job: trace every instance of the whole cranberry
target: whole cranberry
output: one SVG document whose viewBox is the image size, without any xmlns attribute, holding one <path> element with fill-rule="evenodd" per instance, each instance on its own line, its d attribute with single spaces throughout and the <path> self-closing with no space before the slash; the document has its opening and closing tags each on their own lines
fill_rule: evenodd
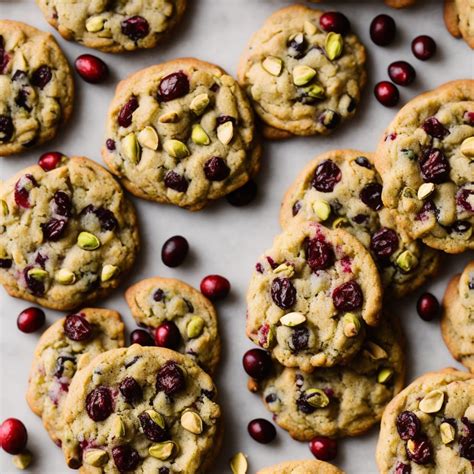
<svg viewBox="0 0 474 474">
<path fill-rule="evenodd" d="M 143 392 L 141 387 L 139 383 L 132 377 L 127 377 L 120 382 L 119 388 L 120 392 L 124 398 L 128 403 L 132 403 L 137 402 L 141 400 L 143 396 Z"/>
<path fill-rule="evenodd" d="M 332 296 L 333 302 L 336 309 L 347 312 L 355 310 L 361 308 L 363 303 L 363 295 L 362 290 L 359 284 L 356 281 L 352 280 L 341 285 L 334 289 Z"/>
<path fill-rule="evenodd" d="M 177 235 L 168 239 L 163 245 L 161 253 L 162 260 L 165 265 L 169 267 L 176 267 L 182 264 L 186 257 L 188 253 L 189 249 L 189 245 L 186 239 L 183 236 Z"/>
<path fill-rule="evenodd" d="M 181 341 L 181 335 L 179 330 L 175 323 L 171 321 L 165 321 L 156 329 L 155 334 L 155 342 L 156 346 L 163 347 L 171 349 L 176 349 L 179 345 Z"/>
<path fill-rule="evenodd" d="M 399 435 L 401 439 L 405 441 L 416 438 L 420 433 L 421 427 L 421 423 L 416 414 L 410 411 L 403 411 L 397 416 L 396 423 L 396 427 Z"/>
<path fill-rule="evenodd" d="M 417 302 L 417 311 L 419 315 L 422 319 L 426 321 L 430 321 L 437 317 L 440 311 L 440 305 L 437 299 L 433 294 L 427 292 L 422 294 L 419 298 Z"/>
<path fill-rule="evenodd" d="M 105 62 L 101 59 L 93 55 L 89 54 L 84 54 L 77 57 L 74 64 L 75 68 L 78 73 L 86 82 L 95 84 L 102 82 L 108 78 L 109 70 Z"/>
<path fill-rule="evenodd" d="M 40 309 L 35 307 L 31 307 L 22 311 L 19 315 L 17 319 L 17 325 L 19 330 L 25 333 L 31 333 L 36 331 L 42 327 L 45 322 L 45 313 Z"/>
<path fill-rule="evenodd" d="M 296 302 L 296 297 L 297 293 L 295 288 L 290 279 L 277 277 L 272 282 L 270 291 L 273 302 L 279 307 L 283 309 L 290 309 Z"/>
<path fill-rule="evenodd" d="M 331 160 L 325 160 L 316 167 L 311 183 L 314 188 L 318 191 L 325 193 L 333 191 L 336 184 L 340 181 L 342 177 L 342 173 L 339 167 Z"/>
<path fill-rule="evenodd" d="M 84 341 L 90 339 L 93 333 L 91 324 L 83 317 L 84 316 L 77 314 L 67 316 L 65 320 L 63 325 L 66 336 L 70 339 L 74 341 Z"/>
<path fill-rule="evenodd" d="M 132 471 L 136 469 L 140 462 L 140 457 L 138 453 L 135 449 L 128 445 L 121 445 L 113 448 L 112 451 L 112 456 L 115 464 L 120 472 L 125 472 Z"/>
<path fill-rule="evenodd" d="M 248 182 L 241 187 L 233 191 L 226 196 L 227 201 L 233 206 L 238 207 L 242 207 L 247 205 L 254 200 L 257 194 L 257 185 L 253 180 L 249 180 Z"/>
<path fill-rule="evenodd" d="M 90 418 L 95 421 L 103 421 L 111 415 L 113 411 L 113 401 L 111 393 L 108 388 L 103 386 L 99 386 L 93 390 L 87 395 L 86 400 L 86 410 Z"/>
<path fill-rule="evenodd" d="M 337 454 L 337 441 L 333 439 L 326 437 L 322 436 L 318 436 L 309 441 L 309 448 L 311 452 L 317 459 L 325 461 L 333 460 Z"/>
<path fill-rule="evenodd" d="M 397 87 L 392 83 L 388 81 L 382 81 L 377 83 L 374 89 L 374 93 L 376 98 L 381 104 L 387 107 L 392 107 L 396 105 L 399 101 L 399 92 Z"/>
<path fill-rule="evenodd" d="M 251 377 L 257 380 L 261 380 L 265 378 L 270 374 L 272 367 L 272 360 L 268 352 L 264 350 L 255 348 L 247 351 L 243 357 L 243 366 L 246 373 Z"/>
<path fill-rule="evenodd" d="M 7 418 L 0 426 L 0 443 L 2 448 L 9 454 L 19 454 L 26 446 L 28 437 L 26 428 L 22 422 L 15 418 Z"/>
<path fill-rule="evenodd" d="M 228 294 L 231 288 L 230 283 L 227 279 L 222 276 L 218 275 L 208 275 L 201 281 L 200 288 L 201 291 L 209 300 L 214 301 L 225 298 Z"/>
<path fill-rule="evenodd" d="M 173 100 L 184 96 L 189 93 L 190 87 L 188 76 L 182 71 L 180 71 L 170 74 L 162 79 L 158 88 L 158 100 L 165 102 Z"/>
<path fill-rule="evenodd" d="M 186 382 L 185 376 L 182 370 L 175 361 L 168 361 L 160 368 L 157 374 L 156 381 L 156 389 L 159 391 L 163 391 L 166 395 L 170 396 L 185 388 Z"/>
<path fill-rule="evenodd" d="M 413 83 L 416 77 L 416 72 L 414 68 L 408 62 L 404 61 L 395 61 L 388 66 L 388 72 L 389 76 L 393 82 L 399 85 L 403 86 L 407 86 Z"/>
<path fill-rule="evenodd" d="M 320 18 L 320 25 L 323 30 L 327 32 L 334 32 L 343 35 L 347 34 L 350 30 L 351 26 L 349 21 L 347 17 L 343 14 L 339 12 L 334 11 L 330 11 L 323 14 Z"/>
<path fill-rule="evenodd" d="M 370 37 L 374 43 L 380 46 L 385 46 L 389 44 L 394 40 L 396 33 L 396 24 L 392 17 L 388 15 L 384 14 L 380 14 L 375 17 L 372 21 L 370 27 Z"/>
<path fill-rule="evenodd" d="M 135 42 L 145 37 L 149 34 L 150 29 L 148 21 L 144 18 L 140 16 L 133 16 L 121 22 L 121 30 L 123 34 L 127 36 Z"/>
<path fill-rule="evenodd" d="M 131 344 L 138 344 L 142 346 L 155 346 L 154 341 L 151 335 L 146 331 L 142 329 L 136 329 L 130 334 L 130 338 Z"/>
<path fill-rule="evenodd" d="M 274 440 L 276 436 L 276 430 L 274 425 L 270 422 L 265 419 L 260 418 L 250 421 L 247 428 L 250 435 L 254 440 L 262 444 L 267 444 Z"/>
<path fill-rule="evenodd" d="M 416 58 L 425 61 L 431 58 L 436 52 L 437 46 L 435 41 L 430 36 L 424 35 L 420 35 L 413 39 L 411 46 L 412 51 Z"/>
<path fill-rule="evenodd" d="M 38 164 L 43 170 L 47 172 L 52 170 L 56 168 L 61 162 L 65 158 L 63 154 L 59 152 L 46 152 L 39 157 Z"/>
</svg>

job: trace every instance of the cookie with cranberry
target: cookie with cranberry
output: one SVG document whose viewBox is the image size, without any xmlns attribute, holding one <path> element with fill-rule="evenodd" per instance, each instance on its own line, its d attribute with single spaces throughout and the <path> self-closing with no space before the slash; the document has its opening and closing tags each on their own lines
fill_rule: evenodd
<svg viewBox="0 0 474 474">
<path fill-rule="evenodd" d="M 124 346 L 124 325 L 119 314 L 112 310 L 93 308 L 86 308 L 77 313 L 58 320 L 47 329 L 41 337 L 36 348 L 30 374 L 27 394 L 26 398 L 31 409 L 42 419 L 46 429 L 55 443 L 61 445 L 63 437 L 64 424 L 62 415 L 64 402 L 72 379 L 77 370 L 88 363 L 90 359 L 103 352 Z"/>
<path fill-rule="evenodd" d="M 257 113 L 265 125 L 264 134 L 269 138 L 283 138 L 299 135 L 329 134 L 343 121 L 355 114 L 360 98 L 360 92 L 366 81 L 365 60 L 365 48 L 351 31 L 346 17 L 334 20 L 336 24 L 324 21 L 323 12 L 300 5 L 294 5 L 277 11 L 267 19 L 263 26 L 252 38 L 240 61 L 238 77 L 240 83 L 251 99 Z"/>
<path fill-rule="evenodd" d="M 104 159 L 114 174 L 118 176 L 126 188 L 136 196 L 153 201 L 173 204 L 193 210 L 199 210 L 209 202 L 225 195 L 245 184 L 259 168 L 261 150 L 256 138 L 253 114 L 247 98 L 234 79 L 217 66 L 191 58 L 174 60 L 139 71 L 119 84 L 108 114 L 106 143 L 103 149 Z"/>
<path fill-rule="evenodd" d="M 439 372 L 428 373 L 416 379 L 390 402 L 383 414 L 376 455 L 380 474 L 429 472 L 438 473 L 472 473 L 474 435 L 474 375 L 452 369 L 446 369 Z"/>
<path fill-rule="evenodd" d="M 112 350 L 98 356 L 77 373 L 71 385 L 64 410 L 66 423 L 70 429 L 69 437 L 63 444 L 63 450 L 68 466 L 76 468 L 82 465 L 84 472 L 96 472 L 94 468 L 101 468 L 101 472 L 114 473 L 133 471 L 147 473 L 170 472 L 206 472 L 215 456 L 220 434 L 219 428 L 220 406 L 215 402 L 216 390 L 211 378 L 188 357 L 164 348 L 133 345 L 129 348 Z"/>
<path fill-rule="evenodd" d="M 35 302 L 49 308 L 68 311 L 79 307 L 95 299 L 106 296 L 130 270 L 139 248 L 139 238 L 135 211 L 119 185 L 107 171 L 93 161 L 82 157 L 74 157 L 60 162 L 55 169 L 46 171 L 38 165 L 24 169 L 0 185 L 0 228 L 4 230 L 0 235 L 0 282 L 10 295 Z"/>
<path fill-rule="evenodd" d="M 247 294 L 247 335 L 254 342 L 269 351 L 285 367 L 297 367 L 304 371 L 312 372 L 316 367 L 340 364 L 352 359 L 361 347 L 365 337 L 366 325 L 376 326 L 379 321 L 382 292 L 378 271 L 369 253 L 357 239 L 343 229 L 330 230 L 313 221 L 296 221 L 276 238 L 271 248 L 258 260 Z"/>
<path fill-rule="evenodd" d="M 470 0 L 444 0 L 444 18 L 447 29 L 454 37 L 458 38 L 462 37 L 471 48 L 474 48 L 474 3 Z"/>
<path fill-rule="evenodd" d="M 338 468 L 337 467 L 325 462 L 316 460 L 302 460 L 298 461 L 291 461 L 280 463 L 276 465 L 259 470 L 256 474 L 343 474 L 343 471 Z"/>
<path fill-rule="evenodd" d="M 439 269 L 440 253 L 409 237 L 405 231 L 397 227 L 393 212 L 384 207 L 382 201 L 382 181 L 375 168 L 372 154 L 353 150 L 335 150 L 321 154 L 307 165 L 288 190 L 283 200 L 280 215 L 281 226 L 285 227 L 296 219 L 317 220 L 327 227 L 343 228 L 355 236 L 371 253 L 380 270 L 383 286 L 396 296 L 402 296 L 417 289 Z"/>
<path fill-rule="evenodd" d="M 6 156 L 22 152 L 32 147 L 46 142 L 54 138 L 60 126 L 69 119 L 73 109 L 74 87 L 71 69 L 66 58 L 52 35 L 20 22 L 0 19 L 0 155 Z"/>
<path fill-rule="evenodd" d="M 189 356 L 209 373 L 214 372 L 220 357 L 221 348 L 216 311 L 211 302 L 198 291 L 180 280 L 157 277 L 140 281 L 126 291 L 125 297 L 134 318 L 138 325 L 149 330 L 154 338 L 157 345 L 178 351 Z"/>
<path fill-rule="evenodd" d="M 449 283 L 444 296 L 443 303 L 443 310 L 441 322 L 441 329 L 444 340 L 453 356 L 474 373 L 474 261 L 471 261 L 466 267 L 462 274 L 454 276 Z"/>
<path fill-rule="evenodd" d="M 348 365 L 328 368 L 318 367 L 310 375 L 298 369 L 281 367 L 278 363 L 274 367 L 274 374 L 261 384 L 262 394 L 266 407 L 272 412 L 275 422 L 297 440 L 308 441 L 317 436 L 340 437 L 361 435 L 379 421 L 387 404 L 403 388 L 405 371 L 404 338 L 397 321 L 386 316 L 377 328 L 369 328 L 362 349 Z"/>
<path fill-rule="evenodd" d="M 459 253 L 474 247 L 474 80 L 461 80 L 447 83 L 432 91 L 422 94 L 405 105 L 398 113 L 384 134 L 375 156 L 375 163 L 384 183 L 382 198 L 387 207 L 396 211 L 397 220 L 400 226 L 405 229 L 412 238 L 420 238 L 429 246 L 450 253 Z"/>
<path fill-rule="evenodd" d="M 115 2 L 82 0 L 71 2 L 65 2 L 61 0 L 36 0 L 39 6 L 48 22 L 67 40 L 72 40 L 91 48 L 113 53 L 155 47 L 157 43 L 169 36 L 171 30 L 179 22 L 185 11 L 187 0 L 149 0 L 138 2 Z"/>
</svg>

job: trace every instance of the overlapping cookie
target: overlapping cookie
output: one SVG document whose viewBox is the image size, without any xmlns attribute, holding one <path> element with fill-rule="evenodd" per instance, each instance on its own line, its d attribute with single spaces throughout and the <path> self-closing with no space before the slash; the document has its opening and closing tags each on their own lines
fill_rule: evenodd
<svg viewBox="0 0 474 474">
<path fill-rule="evenodd" d="M 462 37 L 471 48 L 474 48 L 474 3 L 470 0 L 444 0 L 444 18 L 447 29 L 453 36 L 458 38 Z"/>
<path fill-rule="evenodd" d="M 343 471 L 328 463 L 316 460 L 302 460 L 298 461 L 291 461 L 280 463 L 276 465 L 259 470 L 256 474 L 343 474 Z"/>
</svg>

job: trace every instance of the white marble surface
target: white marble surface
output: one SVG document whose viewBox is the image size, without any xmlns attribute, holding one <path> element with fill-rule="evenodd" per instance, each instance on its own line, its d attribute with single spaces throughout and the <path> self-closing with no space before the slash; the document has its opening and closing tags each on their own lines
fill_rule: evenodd
<svg viewBox="0 0 474 474">
<path fill-rule="evenodd" d="M 386 78 L 386 69 L 390 61 L 404 59 L 412 63 L 418 74 L 416 85 L 400 90 L 403 101 L 448 80 L 473 76 L 473 55 L 464 42 L 454 39 L 447 33 L 442 20 L 442 1 L 420 1 L 416 7 L 402 11 L 390 10 L 379 1 L 332 1 L 322 2 L 322 7 L 336 6 L 350 18 L 354 28 L 368 47 L 369 83 L 357 117 L 330 137 L 297 139 L 280 143 L 266 143 L 263 167 L 259 179 L 259 197 L 251 206 L 239 209 L 231 207 L 224 200 L 196 214 L 135 199 L 139 214 L 143 239 L 143 250 L 134 273 L 124 285 L 100 305 L 121 311 L 130 332 L 134 325 L 122 295 L 127 286 L 145 277 L 156 275 L 179 277 L 196 286 L 205 274 L 219 273 L 228 277 L 232 284 L 232 295 L 218 306 L 223 345 L 223 359 L 216 379 L 225 417 L 225 436 L 222 451 L 211 474 L 229 473 L 228 459 L 238 450 L 248 455 L 250 473 L 279 461 L 312 457 L 306 444 L 294 441 L 279 428 L 277 439 L 270 446 L 259 445 L 248 436 L 246 428 L 248 421 L 256 417 L 271 418 L 257 397 L 246 390 L 246 377 L 241 367 L 242 353 L 253 345 L 245 338 L 245 291 L 255 260 L 270 244 L 279 229 L 277 217 L 282 195 L 302 167 L 316 154 L 334 148 L 350 147 L 365 150 L 373 149 L 381 133 L 396 111 L 384 108 L 375 101 L 371 92 L 375 82 Z M 75 111 L 71 121 L 54 142 L 21 155 L 0 161 L 0 178 L 4 179 L 22 168 L 35 162 L 42 152 L 55 148 L 67 154 L 81 154 L 101 162 L 99 151 L 102 144 L 105 114 L 117 80 L 143 67 L 181 56 L 193 56 L 215 62 L 235 74 L 239 56 L 249 37 L 273 11 L 289 3 L 282 0 L 190 0 L 190 11 L 172 41 L 153 50 L 127 55 L 109 55 L 98 53 L 112 69 L 112 78 L 104 85 L 90 85 L 77 78 L 77 97 Z M 17 417 L 24 421 L 29 431 L 29 448 L 34 452 L 35 462 L 28 471 L 40 474 L 60 474 L 69 472 L 63 461 L 61 453 L 49 440 L 38 418 L 30 412 L 24 399 L 29 369 L 38 334 L 26 335 L 16 329 L 16 316 L 29 304 L 9 297 L 0 288 L 0 418 Z M 391 304 L 403 321 L 407 332 L 409 380 L 427 371 L 455 364 L 442 341 L 437 322 L 425 323 L 416 316 L 415 297 Z M 368 435 L 339 442 L 339 455 L 335 463 L 349 473 L 358 474 L 376 473 L 374 454 L 378 429 L 374 428 Z M 79 55 L 90 50 L 62 39 L 47 24 L 33 0 L 0 0 L 0 18 L 22 20 L 54 33 L 71 61 Z M 399 30 L 395 45 L 381 49 L 370 42 L 368 31 L 371 19 L 380 12 L 389 12 L 396 20 Z M 161 244 L 169 237 L 176 234 L 187 236 L 192 249 L 191 256 L 181 268 L 174 269 L 165 268 L 160 259 Z M 439 50 L 435 58 L 423 63 L 413 57 L 410 50 L 410 39 L 423 32 L 436 38 Z M 446 258 L 443 275 L 430 281 L 429 290 L 441 297 L 449 276 L 460 270 L 472 254 Z M 0 473 L 7 474 L 16 472 L 9 455 L 0 452 Z M 47 310 L 48 324 L 61 314 Z"/>
</svg>

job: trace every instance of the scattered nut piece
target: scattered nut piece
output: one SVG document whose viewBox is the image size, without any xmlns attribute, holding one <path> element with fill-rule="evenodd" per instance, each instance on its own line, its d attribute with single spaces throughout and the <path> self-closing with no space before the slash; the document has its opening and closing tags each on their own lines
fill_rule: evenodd
<svg viewBox="0 0 474 474">
<path fill-rule="evenodd" d="M 132 132 L 127 135 L 123 138 L 121 144 L 122 146 L 123 156 L 134 164 L 136 164 L 140 161 L 141 151 L 136 135 Z"/>
<path fill-rule="evenodd" d="M 240 452 L 239 452 L 234 455 L 230 461 L 230 466 L 233 474 L 246 474 L 247 472 L 248 467 L 248 463 L 246 458 L 244 454 Z"/>
<path fill-rule="evenodd" d="M 153 150 L 157 150 L 159 143 L 159 138 L 157 133 L 155 129 L 151 126 L 147 126 L 142 130 L 140 131 L 137 138 L 139 143 L 142 147 L 147 148 Z"/>
<path fill-rule="evenodd" d="M 389 369 L 383 369 L 381 370 L 380 370 L 377 376 L 377 379 L 378 383 L 384 384 L 388 382 L 392 379 L 394 374 L 393 370 Z"/>
<path fill-rule="evenodd" d="M 317 27 L 312 23 L 306 20 L 304 23 L 304 29 L 305 33 L 311 36 L 312 35 L 316 34 L 317 30 Z"/>
<path fill-rule="evenodd" d="M 40 268 L 33 268 L 29 270 L 28 271 L 28 276 L 36 280 L 42 281 L 46 279 L 49 275 L 48 272 Z"/>
<path fill-rule="evenodd" d="M 346 337 L 354 337 L 360 332 L 361 326 L 360 320 L 355 313 L 348 312 L 344 314 L 343 318 L 343 331 Z"/>
<path fill-rule="evenodd" d="M 210 139 L 209 137 L 201 125 L 197 124 L 195 124 L 194 126 L 193 124 L 191 138 L 194 143 L 198 145 L 205 146 L 210 144 Z"/>
<path fill-rule="evenodd" d="M 293 327 L 301 324 L 305 322 L 306 318 L 302 313 L 298 312 L 290 312 L 292 313 L 288 313 L 280 318 L 280 323 L 285 326 L 289 327 Z"/>
<path fill-rule="evenodd" d="M 151 410 L 146 410 L 146 412 L 152 421 L 161 428 L 164 429 L 166 425 L 165 424 L 165 420 L 163 416 L 161 414 L 154 410 L 150 409 Z"/>
<path fill-rule="evenodd" d="M 331 213 L 331 207 L 327 201 L 321 199 L 317 199 L 313 204 L 313 209 L 315 213 L 318 218 L 319 222 L 323 222 L 325 221 L 330 217 Z"/>
<path fill-rule="evenodd" d="M 83 456 L 84 462 L 89 465 L 96 467 L 102 466 L 108 461 L 109 457 L 108 453 L 104 450 L 100 449 L 89 449 L 85 451 Z"/>
<path fill-rule="evenodd" d="M 194 315 L 188 323 L 186 328 L 187 334 L 187 336 L 191 339 L 199 337 L 202 334 L 205 322 L 204 322 L 203 318 Z"/>
<path fill-rule="evenodd" d="M 460 150 L 462 154 L 469 158 L 474 158 L 474 137 L 469 137 L 462 142 Z"/>
<path fill-rule="evenodd" d="M 87 232 L 81 232 L 78 236 L 77 240 L 77 244 L 81 249 L 90 251 L 95 250 L 101 246 L 100 241 L 94 234 Z"/>
<path fill-rule="evenodd" d="M 59 283 L 65 285 L 69 285 L 73 284 L 76 280 L 75 274 L 72 272 L 66 269 L 60 269 L 55 275 L 55 280 Z"/>
<path fill-rule="evenodd" d="M 269 56 L 263 60 L 262 65 L 263 69 L 273 76 L 279 76 L 281 73 L 283 68 L 283 64 L 282 60 L 278 58 L 273 56 Z"/>
<path fill-rule="evenodd" d="M 182 414 L 180 422 L 183 428 L 192 433 L 197 435 L 202 433 L 203 429 L 203 423 L 202 419 L 199 414 L 191 410 L 187 410 Z"/>
<path fill-rule="evenodd" d="M 94 33 L 100 31 L 104 28 L 104 25 L 105 21 L 103 17 L 98 16 L 95 16 L 88 18 L 85 25 L 86 27 L 86 31 Z"/>
<path fill-rule="evenodd" d="M 435 184 L 428 182 L 430 183 L 425 183 L 420 186 L 417 193 L 417 196 L 419 200 L 423 200 L 430 196 L 434 192 L 435 188 Z"/>
<path fill-rule="evenodd" d="M 304 392 L 306 402 L 313 407 L 318 408 L 323 408 L 327 406 L 330 402 L 329 398 L 323 390 L 311 388 Z"/>
<path fill-rule="evenodd" d="M 101 281 L 104 282 L 108 281 L 114 277 L 118 272 L 119 268 L 118 267 L 113 265 L 107 264 L 102 268 L 101 275 Z"/>
<path fill-rule="evenodd" d="M 325 50 L 327 56 L 331 61 L 341 56 L 343 48 L 343 40 L 342 35 L 334 32 L 329 32 L 326 38 L 325 43 Z"/>
<path fill-rule="evenodd" d="M 453 426 L 449 423 L 447 422 L 442 422 L 440 426 L 440 431 L 441 439 L 444 444 L 448 444 L 454 440 L 455 436 L 455 430 Z"/>
<path fill-rule="evenodd" d="M 387 352 L 380 346 L 370 341 L 366 341 L 364 353 L 369 357 L 374 360 L 386 359 L 388 356 Z"/>
<path fill-rule="evenodd" d="M 208 106 L 210 101 L 209 97 L 207 93 L 197 95 L 190 103 L 190 108 L 196 115 L 200 116 Z"/>
<path fill-rule="evenodd" d="M 288 278 L 290 278 L 294 275 L 295 271 L 293 265 L 289 265 L 289 264 L 285 263 L 281 264 L 273 270 L 273 274 L 283 275 Z"/>
<path fill-rule="evenodd" d="M 441 408 L 444 402 L 444 393 L 440 390 L 434 390 L 426 395 L 419 403 L 419 409 L 425 413 L 434 413 L 438 412 Z"/>
<path fill-rule="evenodd" d="M 160 443 L 156 443 L 151 446 L 148 451 L 149 455 L 160 460 L 166 460 L 172 457 L 173 453 L 177 451 L 177 444 L 171 441 L 167 441 Z"/>
<path fill-rule="evenodd" d="M 308 66 L 304 65 L 297 65 L 293 70 L 293 81 L 296 86 L 302 86 L 307 84 L 316 76 L 316 71 L 312 68 Z"/>
<path fill-rule="evenodd" d="M 232 121 L 228 121 L 220 125 L 217 129 L 217 136 L 220 142 L 226 145 L 230 143 L 233 137 L 234 129 Z"/>
<path fill-rule="evenodd" d="M 171 156 L 175 158 L 182 159 L 190 155 L 189 150 L 185 144 L 178 140 L 172 139 L 165 142 L 163 146 L 164 150 Z"/>
<path fill-rule="evenodd" d="M 419 261 L 417 257 L 413 253 L 408 250 L 404 250 L 396 259 L 396 265 L 404 272 L 409 272 L 418 266 Z"/>
</svg>

